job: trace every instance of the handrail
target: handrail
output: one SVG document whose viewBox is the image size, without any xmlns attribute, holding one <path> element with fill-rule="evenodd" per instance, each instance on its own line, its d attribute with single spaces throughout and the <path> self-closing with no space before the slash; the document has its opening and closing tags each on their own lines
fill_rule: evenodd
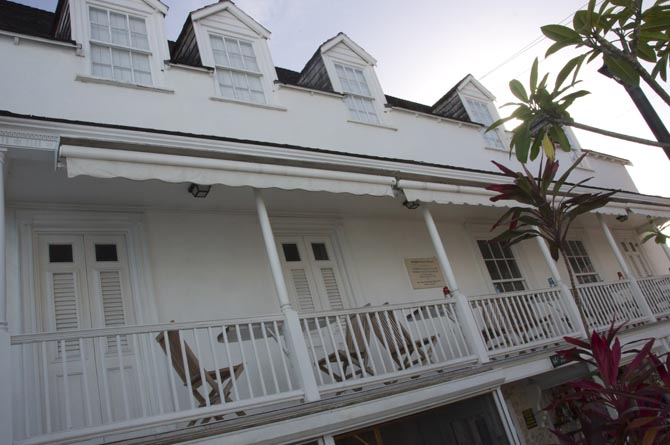
<svg viewBox="0 0 670 445">
<path fill-rule="evenodd" d="M 582 284 L 578 284 L 576 285 L 578 289 L 587 288 L 601 287 L 604 286 L 620 284 L 628 284 L 632 281 L 629 279 L 620 279 L 622 280 L 607 281 L 603 281 L 592 283 Z"/>
<path fill-rule="evenodd" d="M 169 330 L 200 328 L 213 326 L 217 327 L 229 325 L 242 325 L 252 323 L 258 323 L 284 320 L 281 315 L 271 315 L 246 318 L 201 321 L 187 322 L 179 322 L 144 325 L 123 326 L 108 328 L 99 328 L 65 331 L 55 331 L 39 333 L 19 334 L 11 335 L 11 345 L 23 344 L 41 341 L 56 340 L 63 340 L 84 338 L 101 337 L 111 335 L 118 335 L 137 334 L 151 332 L 157 332 Z"/>
<path fill-rule="evenodd" d="M 419 308 L 423 306 L 429 306 L 441 304 L 454 304 L 456 303 L 454 299 L 446 299 L 442 299 L 418 301 L 410 303 L 392 304 L 386 304 L 375 306 L 367 306 L 356 308 L 348 308 L 335 310 L 311 312 L 298 314 L 301 319 L 343 315 L 349 315 L 359 313 L 368 313 L 389 310 L 398 310 L 415 308 Z"/>
<path fill-rule="evenodd" d="M 467 297 L 467 299 L 473 301 L 485 299 L 518 296 L 532 295 L 540 293 L 553 292 L 560 292 L 560 290 L 557 286 L 552 288 L 547 288 L 534 290 L 518 291 L 499 293 L 493 293 L 473 296 Z"/>
</svg>

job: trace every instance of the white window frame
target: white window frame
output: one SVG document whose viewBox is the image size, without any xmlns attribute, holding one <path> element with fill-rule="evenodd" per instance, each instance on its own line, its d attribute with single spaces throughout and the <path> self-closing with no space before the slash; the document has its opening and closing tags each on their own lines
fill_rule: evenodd
<svg viewBox="0 0 670 445">
<path fill-rule="evenodd" d="M 85 4 L 85 16 L 88 53 L 91 61 L 88 65 L 89 75 L 95 78 L 125 84 L 145 86 L 151 87 L 156 85 L 156 68 L 154 58 L 155 49 L 152 42 L 151 23 L 150 17 L 137 11 L 128 11 L 111 7 L 111 5 L 93 2 L 90 2 Z M 135 18 L 143 20 L 146 31 L 148 49 L 146 49 L 123 45 L 111 42 L 111 35 L 108 42 L 93 39 L 92 30 L 91 9 L 97 9 L 107 12 L 110 30 L 111 32 L 111 13 L 122 15 L 126 16 L 126 23 L 128 27 L 129 36 L 133 35 L 130 29 L 130 18 Z M 113 75 L 114 64 L 112 59 L 109 60 L 112 68 L 112 77 L 104 77 L 93 74 L 93 47 L 95 46 L 110 48 L 110 52 L 115 49 L 130 53 L 131 69 L 132 82 L 115 79 Z M 135 70 L 132 64 L 132 54 L 136 54 L 147 56 L 149 69 L 150 83 L 142 83 L 135 81 Z"/>
<path fill-rule="evenodd" d="M 521 292 L 529 290 L 529 287 L 523 269 L 515 252 L 511 245 L 508 248 L 513 257 L 504 257 L 498 258 L 494 256 L 492 259 L 485 258 L 479 244 L 481 242 L 489 242 L 492 240 L 476 235 L 474 243 L 478 257 L 483 264 L 484 274 L 488 279 L 496 293 Z M 494 279 L 491 275 L 487 266 L 487 261 L 505 261 L 507 264 L 509 260 L 513 260 L 515 266 L 519 273 L 519 277 L 515 277 L 507 279 L 502 277 L 502 272 L 499 270 L 500 279 Z M 522 283 L 523 289 L 519 290 L 512 290 L 508 291 L 503 288 L 504 283 L 513 283 Z M 495 255 L 492 249 L 491 248 L 491 253 Z M 511 273 L 512 269 L 507 266 Z"/>
<path fill-rule="evenodd" d="M 475 117 L 477 113 L 472 104 L 478 104 L 483 106 L 487 111 L 492 123 L 498 119 L 498 114 L 493 108 L 491 103 L 487 100 L 462 94 L 461 97 L 463 104 L 471 120 L 486 126 L 481 131 L 481 132 L 485 142 L 485 147 L 494 150 L 501 150 L 507 152 L 509 147 L 504 133 L 501 131 L 502 127 L 486 132 L 486 128 L 489 124 L 476 121 Z M 490 143 L 489 138 L 494 135 L 500 143 L 500 146 Z"/>
<path fill-rule="evenodd" d="M 569 264 L 574 276 L 579 284 L 589 284 L 603 281 L 598 273 L 590 256 L 584 242 L 580 239 L 571 238 L 567 240 L 566 252 L 565 253 Z M 578 272 L 574 266 L 572 261 L 578 261 L 580 258 L 584 263 L 586 268 L 590 268 L 590 271 L 582 271 Z M 579 243 L 581 246 L 582 252 L 576 252 L 574 243 Z"/>
<path fill-rule="evenodd" d="M 377 99 L 374 94 L 374 86 L 366 72 L 366 68 L 347 63 L 337 60 L 332 60 L 333 71 L 338 84 L 339 88 L 345 96 L 344 101 L 347 106 L 351 117 L 353 121 L 373 125 L 382 125 L 382 121 Z M 368 94 L 359 93 L 345 89 L 338 71 L 338 66 L 345 70 L 359 71 L 365 81 L 365 85 Z M 375 121 L 368 120 L 367 118 L 361 119 L 359 115 L 361 114 L 357 108 L 353 107 L 351 102 L 355 102 L 357 100 L 363 103 L 369 102 L 374 112 Z M 366 111 L 366 116 L 369 116 L 370 111 Z M 356 81 L 360 84 L 360 79 Z"/>
<path fill-rule="evenodd" d="M 263 72 L 262 61 L 258 49 L 253 40 L 248 39 L 234 35 L 227 34 L 210 31 L 206 33 L 213 64 L 215 71 L 214 76 L 216 93 L 218 97 L 227 100 L 259 105 L 269 105 L 269 100 L 265 84 L 265 73 Z M 218 38 L 222 39 L 225 49 L 225 39 L 231 39 L 240 42 L 248 43 L 251 46 L 254 56 L 255 61 L 258 67 L 258 71 L 250 70 L 217 64 L 216 59 L 214 54 L 215 50 L 212 44 L 212 38 Z M 260 91 L 263 95 L 263 101 L 246 100 L 238 98 L 235 93 L 236 89 L 233 84 L 233 95 L 236 97 L 230 97 L 223 94 L 220 81 L 218 76 L 220 71 L 224 71 L 232 73 L 236 73 L 244 75 L 247 82 L 248 89 L 251 94 L 251 90 L 248 81 L 249 75 L 257 78 L 261 87 Z"/>
</svg>

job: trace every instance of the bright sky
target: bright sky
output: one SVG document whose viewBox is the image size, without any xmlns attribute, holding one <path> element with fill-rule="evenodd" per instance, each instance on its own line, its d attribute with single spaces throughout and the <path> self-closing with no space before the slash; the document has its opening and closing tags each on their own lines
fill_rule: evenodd
<svg viewBox="0 0 670 445">
<path fill-rule="evenodd" d="M 533 58 L 541 57 L 540 71 L 556 71 L 570 55 L 561 56 L 555 55 L 543 62 L 543 54 L 550 43 L 545 39 L 508 63 L 487 75 L 493 69 L 541 37 L 540 26 L 565 20 L 576 10 L 585 6 L 586 0 L 539 1 L 535 0 L 511 0 L 503 2 L 494 0 L 425 0 L 412 2 L 392 0 L 236 0 L 236 4 L 272 32 L 270 45 L 275 65 L 299 71 L 321 43 L 342 30 L 378 60 L 377 73 L 385 93 L 426 104 L 432 104 L 465 75 L 471 72 L 495 95 L 499 106 L 514 99 L 506 86 L 511 78 L 519 78 L 525 85 Z M 577 101 L 571 112 L 576 121 L 649 139 L 654 138 L 622 87 L 596 73 L 601 64 L 595 62 L 584 71 L 582 87 L 594 93 Z M 660 148 L 637 145 L 576 130 L 583 147 L 630 159 L 634 165 L 629 170 L 641 193 L 670 196 L 670 162 Z M 189 11 L 214 2 L 210 0 L 163 0 L 170 8 L 166 22 L 168 39 L 176 39 Z M 670 110 L 649 91 L 645 90 L 659 114 L 670 128 Z M 22 3 L 48 10 L 55 10 L 56 0 L 17 0 Z"/>
</svg>

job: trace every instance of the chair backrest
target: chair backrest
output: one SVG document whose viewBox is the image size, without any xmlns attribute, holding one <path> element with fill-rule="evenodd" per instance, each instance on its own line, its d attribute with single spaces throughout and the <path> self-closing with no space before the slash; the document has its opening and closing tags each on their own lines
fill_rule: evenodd
<svg viewBox="0 0 670 445">
<path fill-rule="evenodd" d="M 187 384 L 187 379 L 183 361 L 179 330 L 167 331 L 169 347 L 170 358 L 174 369 L 185 385 Z M 189 370 L 188 377 L 191 382 L 200 378 L 200 367 L 199 360 L 188 345 L 184 339 L 184 353 L 186 357 L 187 365 Z M 168 353 L 164 334 L 162 331 L 156 338 L 156 340 L 167 355 Z"/>
<path fill-rule="evenodd" d="M 401 351 L 405 351 L 405 344 L 409 348 L 409 352 L 413 352 L 414 345 L 409 334 L 405 328 L 399 324 L 392 310 L 386 310 L 388 311 L 374 313 L 372 317 L 372 327 L 375 334 L 382 344 L 387 343 L 391 353 L 395 352 L 395 345 Z"/>
<path fill-rule="evenodd" d="M 359 319 L 355 313 L 349 317 L 349 323 L 347 326 L 345 337 L 345 343 L 351 355 L 356 354 L 356 346 L 358 346 L 358 350 L 363 358 L 368 354 L 367 353 L 366 343 L 368 343 L 370 338 L 370 326 L 365 315 L 360 315 L 360 324 Z"/>
</svg>

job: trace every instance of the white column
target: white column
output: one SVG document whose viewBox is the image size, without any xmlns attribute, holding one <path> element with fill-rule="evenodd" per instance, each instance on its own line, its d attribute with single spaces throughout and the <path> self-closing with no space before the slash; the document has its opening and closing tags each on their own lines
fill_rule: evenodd
<svg viewBox="0 0 670 445">
<path fill-rule="evenodd" d="M 550 270 L 550 272 L 556 284 L 560 291 L 562 297 L 566 302 L 572 313 L 570 318 L 575 321 L 578 333 L 585 335 L 587 339 L 589 336 L 587 328 L 584 324 L 576 302 L 572 295 L 572 292 L 561 278 L 557 265 L 551 255 L 545 240 L 538 236 L 536 239 L 540 249 Z"/>
<path fill-rule="evenodd" d="M 625 278 L 629 280 L 632 292 L 635 298 L 638 302 L 644 314 L 648 316 L 652 322 L 658 321 L 653 313 L 636 280 L 631 272 L 625 259 L 621 253 L 615 240 L 610 230 L 601 214 L 597 214 L 597 217 L 604 234 L 615 256 Z"/>
<path fill-rule="evenodd" d="M 423 203 L 421 210 L 436 253 L 441 270 L 444 276 L 451 294 L 455 299 L 457 312 L 459 320 L 464 329 L 464 334 L 468 340 L 469 345 L 472 351 L 477 355 L 480 362 L 484 363 L 489 361 L 488 351 L 478 328 L 470 305 L 466 297 L 460 291 L 452 268 L 449 261 L 443 244 L 431 213 L 427 206 Z"/>
<path fill-rule="evenodd" d="M 301 326 L 298 314 L 291 306 L 278 252 L 264 200 L 260 191 L 255 188 L 254 192 L 257 211 L 268 258 L 270 265 L 281 310 L 284 316 L 284 333 L 289 352 L 292 365 L 298 374 L 306 402 L 316 401 L 320 399 L 319 391 Z"/>
<path fill-rule="evenodd" d="M 6 275 L 5 244 L 6 239 L 5 216 L 5 195 L 4 191 L 5 179 L 5 158 L 6 150 L 2 149 L 0 152 L 0 436 L 9 443 L 13 438 L 12 425 L 13 420 L 12 397 L 11 346 L 8 327 L 7 308 Z"/>
<path fill-rule="evenodd" d="M 669 261 L 670 261 L 670 247 L 666 244 L 668 243 L 665 243 L 661 245 L 665 254 Z"/>
</svg>

